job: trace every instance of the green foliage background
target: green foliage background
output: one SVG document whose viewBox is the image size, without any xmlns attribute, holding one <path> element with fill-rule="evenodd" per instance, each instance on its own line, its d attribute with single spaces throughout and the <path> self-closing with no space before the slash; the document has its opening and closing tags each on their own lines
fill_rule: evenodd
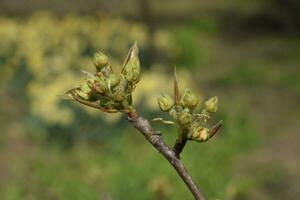
<svg viewBox="0 0 300 200">
<path fill-rule="evenodd" d="M 143 71 L 142 80 L 134 94 L 134 103 L 141 112 L 150 119 L 161 115 L 156 104 L 156 98 L 162 92 L 172 92 L 172 65 L 178 65 L 179 82 L 182 88 L 188 85 L 200 93 L 203 101 L 209 96 L 218 95 L 220 99 L 220 108 L 215 118 L 223 119 L 225 126 L 220 135 L 207 143 L 201 144 L 191 142 L 187 146 L 182 156 L 187 168 L 209 199 L 296 199 L 299 194 L 299 160 L 297 156 L 297 144 L 300 127 L 297 120 L 300 116 L 299 98 L 300 90 L 300 39 L 296 34 L 285 35 L 269 32 L 265 33 L 241 33 L 223 28 L 216 15 L 206 14 L 179 24 L 157 24 L 154 29 L 146 22 L 112 16 L 100 16 L 69 14 L 59 17 L 47 12 L 37 12 L 23 19 L 4 16 L 0 17 L 0 125 L 0 199 L 162 199 L 187 200 L 193 198 L 178 176 L 165 160 L 126 121 L 122 115 L 109 115 L 86 108 L 64 99 L 63 93 L 85 78 L 79 70 L 93 71 L 92 56 L 95 51 L 102 50 L 111 56 L 113 65 L 120 66 L 131 44 L 137 39 L 141 50 L 140 54 Z M 161 130 L 168 143 L 172 145 L 177 136 L 176 127 L 154 124 L 157 129 Z"/>
</svg>

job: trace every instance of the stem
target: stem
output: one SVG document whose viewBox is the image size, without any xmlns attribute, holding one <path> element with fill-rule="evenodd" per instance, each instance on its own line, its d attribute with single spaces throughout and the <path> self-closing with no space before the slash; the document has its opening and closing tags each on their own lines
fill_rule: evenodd
<svg viewBox="0 0 300 200">
<path fill-rule="evenodd" d="M 177 139 L 175 144 L 173 148 L 174 152 L 176 156 L 176 157 L 180 159 L 180 155 L 186 144 L 187 140 L 188 139 L 183 139 L 181 140 Z"/>
<path fill-rule="evenodd" d="M 187 140 L 186 135 L 188 130 L 182 127 L 180 127 L 179 130 L 178 139 L 177 139 L 173 148 L 173 149 L 175 153 L 176 157 L 180 159 L 180 155 L 184 148 L 187 142 Z"/>
<path fill-rule="evenodd" d="M 185 168 L 182 162 L 176 155 L 176 154 L 173 149 L 172 149 L 164 142 L 163 138 L 160 134 L 160 133 L 154 130 L 151 126 L 148 120 L 145 119 L 140 116 L 139 116 L 137 112 L 130 112 L 132 113 L 128 113 L 128 119 L 139 132 L 158 150 L 169 162 L 174 168 L 186 185 L 195 198 L 195 200 L 205 200 L 205 198 Z"/>
</svg>

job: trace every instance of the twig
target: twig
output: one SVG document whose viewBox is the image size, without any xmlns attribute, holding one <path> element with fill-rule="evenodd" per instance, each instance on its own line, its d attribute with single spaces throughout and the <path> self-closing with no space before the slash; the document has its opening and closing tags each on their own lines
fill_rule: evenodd
<svg viewBox="0 0 300 200">
<path fill-rule="evenodd" d="M 131 112 L 126 115 L 128 115 L 128 119 L 139 132 L 158 150 L 169 162 L 174 168 L 185 183 L 188 188 L 191 192 L 196 200 L 205 200 L 205 198 L 185 168 L 182 162 L 176 155 L 176 154 L 173 149 L 172 149 L 164 142 L 163 138 L 160 133 L 154 130 L 151 126 L 148 120 L 144 119 L 143 117 L 139 116 L 137 112 Z"/>
<path fill-rule="evenodd" d="M 177 139 L 175 144 L 173 148 L 173 149 L 175 153 L 176 157 L 180 159 L 180 155 L 185 146 L 187 142 L 187 139 L 183 139 L 181 140 Z"/>
<path fill-rule="evenodd" d="M 173 150 L 175 153 L 176 157 L 180 159 L 180 155 L 184 148 L 187 142 L 186 133 L 187 135 L 188 130 L 184 128 L 179 128 L 179 130 L 178 139 L 177 139 L 173 148 Z"/>
</svg>

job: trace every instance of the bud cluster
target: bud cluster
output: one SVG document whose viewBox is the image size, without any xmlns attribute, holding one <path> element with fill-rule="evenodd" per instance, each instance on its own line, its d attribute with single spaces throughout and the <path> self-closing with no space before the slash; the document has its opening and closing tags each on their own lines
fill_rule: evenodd
<svg viewBox="0 0 300 200">
<path fill-rule="evenodd" d="M 217 112 L 218 102 L 218 97 L 213 97 L 205 101 L 202 111 L 199 113 L 195 113 L 194 111 L 198 106 L 200 101 L 198 96 L 189 89 L 187 88 L 184 92 L 181 98 L 174 97 L 174 99 L 170 96 L 166 94 L 159 95 L 158 102 L 159 108 L 164 112 L 168 112 L 176 121 L 182 131 L 182 134 L 185 133 L 184 137 L 183 135 L 179 136 L 190 140 L 194 140 L 200 142 L 207 141 L 210 137 L 211 133 L 210 129 L 206 128 L 205 127 L 207 121 L 211 116 L 211 114 Z"/>
<path fill-rule="evenodd" d="M 121 73 L 114 73 L 109 61 L 108 57 L 102 52 L 98 52 L 94 54 L 94 63 L 96 70 L 95 74 L 90 74 L 88 79 L 83 82 L 79 88 L 72 89 L 72 94 L 84 101 L 92 102 L 98 106 L 104 111 L 111 112 L 116 112 L 121 111 L 126 112 L 130 107 L 132 103 L 132 94 L 136 85 L 140 81 L 141 71 L 140 64 L 138 56 L 138 50 L 136 42 L 130 50 L 126 59 L 123 65 Z"/>
</svg>

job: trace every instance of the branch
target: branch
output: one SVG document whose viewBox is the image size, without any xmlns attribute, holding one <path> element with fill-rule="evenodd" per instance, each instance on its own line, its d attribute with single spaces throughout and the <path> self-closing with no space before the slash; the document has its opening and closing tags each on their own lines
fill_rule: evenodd
<svg viewBox="0 0 300 200">
<path fill-rule="evenodd" d="M 170 165 L 171 164 L 182 179 L 186 185 L 193 195 L 196 200 L 205 200 L 205 198 L 185 168 L 182 162 L 176 155 L 176 154 L 173 149 L 169 148 L 167 144 L 164 142 L 163 138 L 160 134 L 160 133 L 154 130 L 151 126 L 148 120 L 144 119 L 143 117 L 139 116 L 137 112 L 131 112 L 129 113 L 128 114 L 128 119 L 139 132 L 169 161 Z"/>
</svg>

